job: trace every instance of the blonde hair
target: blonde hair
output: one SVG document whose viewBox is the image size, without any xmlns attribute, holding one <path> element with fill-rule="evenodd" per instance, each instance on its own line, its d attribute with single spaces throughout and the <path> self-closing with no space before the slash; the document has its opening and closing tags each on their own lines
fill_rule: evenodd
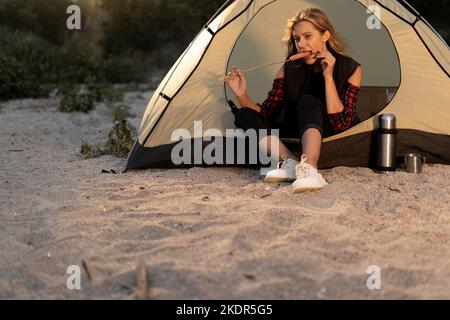
<svg viewBox="0 0 450 320">
<path fill-rule="evenodd" d="M 287 44 L 288 56 L 289 57 L 298 52 L 293 37 L 293 28 L 299 23 L 303 21 L 307 21 L 313 24 L 313 25 L 319 32 L 323 33 L 328 30 L 331 36 L 327 42 L 327 47 L 335 52 L 344 56 L 350 56 L 347 50 L 347 46 L 335 30 L 328 17 L 323 11 L 317 8 L 308 8 L 298 12 L 294 17 L 288 19 L 284 34 L 283 41 Z"/>
</svg>

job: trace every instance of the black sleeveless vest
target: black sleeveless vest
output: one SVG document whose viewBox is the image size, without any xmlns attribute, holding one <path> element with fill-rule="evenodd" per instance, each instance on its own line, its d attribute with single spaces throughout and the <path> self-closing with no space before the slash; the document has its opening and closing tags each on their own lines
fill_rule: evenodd
<svg viewBox="0 0 450 320">
<path fill-rule="evenodd" d="M 296 106 L 300 98 L 304 95 L 313 71 L 311 67 L 306 64 L 303 59 L 293 61 L 287 61 L 284 68 L 285 74 L 285 99 L 286 103 L 285 107 Z M 333 76 L 338 94 L 340 94 L 347 81 L 355 71 L 360 64 L 350 57 L 343 56 L 333 51 L 331 51 L 336 60 L 333 72 Z"/>
</svg>

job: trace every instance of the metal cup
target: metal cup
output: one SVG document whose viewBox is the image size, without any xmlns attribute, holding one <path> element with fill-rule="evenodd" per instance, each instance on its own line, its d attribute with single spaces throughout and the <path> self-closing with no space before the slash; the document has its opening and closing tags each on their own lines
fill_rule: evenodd
<svg viewBox="0 0 450 320">
<path fill-rule="evenodd" d="M 420 154 L 418 153 L 410 153 L 404 155 L 405 167 L 406 171 L 410 173 L 421 173 L 422 171 L 423 166 L 426 162 L 426 158 Z"/>
</svg>

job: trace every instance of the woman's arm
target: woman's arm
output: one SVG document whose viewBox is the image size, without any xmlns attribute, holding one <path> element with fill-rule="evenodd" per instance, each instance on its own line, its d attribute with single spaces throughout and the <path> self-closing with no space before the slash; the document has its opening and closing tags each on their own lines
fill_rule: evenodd
<svg viewBox="0 0 450 320">
<path fill-rule="evenodd" d="M 242 108 L 250 108 L 258 112 L 262 111 L 261 110 L 260 106 L 252 102 L 247 93 L 247 86 L 246 81 L 243 70 L 237 70 L 236 66 L 232 66 L 232 72 L 230 72 L 224 76 L 224 80 L 229 86 Z"/>
<path fill-rule="evenodd" d="M 332 75 L 325 75 L 325 83 L 326 105 L 328 114 L 340 113 L 344 110 L 344 106 L 341 100 L 337 91 L 335 83 Z M 361 86 L 362 76 L 362 69 L 359 65 L 356 70 L 352 76 L 348 80 L 348 82 L 359 88 Z"/>
<path fill-rule="evenodd" d="M 335 82 L 333 76 L 333 70 L 336 62 L 336 58 L 328 51 L 318 53 L 316 56 L 320 61 L 322 68 L 323 74 L 325 81 L 325 91 L 327 114 L 333 114 L 341 112 L 344 110 L 344 106 L 341 100 L 337 91 Z M 356 70 L 352 76 L 347 80 L 352 84 L 360 88 L 362 76 L 362 70 L 359 65 Z"/>
<path fill-rule="evenodd" d="M 247 107 L 252 109 L 258 112 L 261 112 L 262 109 L 260 104 L 255 104 L 245 92 L 245 95 L 241 96 L 242 97 L 237 97 L 238 101 L 242 107 Z M 278 72 L 275 78 L 276 79 L 284 79 L 284 66 L 282 66 Z M 266 105 L 268 101 L 266 99 Z M 269 95 L 270 97 L 270 92 Z"/>
<path fill-rule="evenodd" d="M 276 76 L 276 79 L 280 78 L 284 78 L 285 74 L 284 71 L 284 65 L 283 65 L 278 72 Z"/>
<path fill-rule="evenodd" d="M 237 99 L 242 108 L 250 108 L 258 112 L 258 114 L 261 110 L 261 107 L 253 102 L 247 94 L 246 92 L 244 95 L 240 96 L 236 96 Z"/>
<path fill-rule="evenodd" d="M 268 118 L 272 113 L 278 106 L 282 99 L 282 93 L 281 88 L 283 84 L 284 76 L 284 66 L 282 66 L 276 75 L 272 89 L 268 94 L 267 98 L 262 105 L 258 103 L 254 103 L 245 91 L 245 93 L 241 95 L 235 95 L 241 107 L 246 108 L 244 107 L 250 108 L 262 114 Z"/>
<path fill-rule="evenodd" d="M 328 114 L 328 117 L 332 126 L 336 132 L 341 132 L 348 129 L 352 126 L 359 122 L 357 114 L 356 107 L 358 96 L 361 84 L 362 74 L 361 67 L 358 67 L 354 74 L 349 78 L 344 86 L 340 95 L 340 100 L 343 105 L 343 109 L 341 112 L 337 113 Z"/>
<path fill-rule="evenodd" d="M 358 66 L 354 73 L 348 80 L 348 82 L 359 88 L 361 87 L 362 79 L 362 70 L 361 66 Z"/>
</svg>

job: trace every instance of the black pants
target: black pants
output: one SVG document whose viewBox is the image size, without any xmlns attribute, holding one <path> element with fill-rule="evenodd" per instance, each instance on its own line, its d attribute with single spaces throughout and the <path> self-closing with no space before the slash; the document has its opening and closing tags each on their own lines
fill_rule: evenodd
<svg viewBox="0 0 450 320">
<path fill-rule="evenodd" d="M 327 137 L 335 134 L 335 133 L 329 122 L 326 107 L 323 102 L 311 95 L 303 95 L 296 106 L 286 106 L 284 112 L 276 122 L 271 122 L 263 116 L 254 110 L 249 108 L 242 108 L 235 112 L 235 126 L 243 130 L 253 129 L 257 130 L 262 129 L 279 129 L 280 138 L 301 138 L 306 130 L 312 128 L 318 129 L 323 137 Z"/>
</svg>

